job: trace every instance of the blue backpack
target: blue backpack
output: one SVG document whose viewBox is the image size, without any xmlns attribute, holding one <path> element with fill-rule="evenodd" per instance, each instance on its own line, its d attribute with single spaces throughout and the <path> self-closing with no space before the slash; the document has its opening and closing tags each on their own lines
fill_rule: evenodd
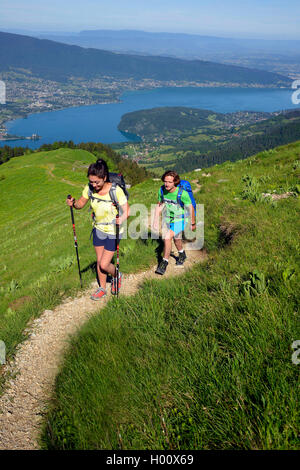
<svg viewBox="0 0 300 470">
<path fill-rule="evenodd" d="M 184 204 L 181 200 L 181 198 L 183 190 L 187 191 L 191 200 L 196 216 L 196 203 L 191 186 L 190 182 L 186 180 L 180 180 L 178 187 L 179 188 L 177 198 L 177 203 L 183 208 L 184 208 Z M 164 202 L 164 197 L 163 193 L 164 185 L 162 185 L 160 189 L 162 202 Z"/>
</svg>

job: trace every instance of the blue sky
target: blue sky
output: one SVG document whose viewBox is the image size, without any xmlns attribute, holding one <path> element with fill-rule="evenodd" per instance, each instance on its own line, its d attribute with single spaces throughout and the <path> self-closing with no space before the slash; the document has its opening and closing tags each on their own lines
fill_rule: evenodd
<svg viewBox="0 0 300 470">
<path fill-rule="evenodd" d="M 0 30 L 8 30 L 13 29 L 39 31 L 79 31 L 83 29 L 132 29 L 156 32 L 164 31 L 169 32 L 178 32 L 236 37 L 291 39 L 300 39 L 300 29 L 299 25 L 300 11 L 300 0 L 290 0 L 213 0 L 83 0 L 0 0 Z"/>
</svg>

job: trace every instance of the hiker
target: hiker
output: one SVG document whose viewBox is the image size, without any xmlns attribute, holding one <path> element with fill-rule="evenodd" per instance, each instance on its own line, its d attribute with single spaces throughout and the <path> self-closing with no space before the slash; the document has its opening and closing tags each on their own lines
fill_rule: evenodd
<svg viewBox="0 0 300 470">
<path fill-rule="evenodd" d="M 116 284 L 116 268 L 111 262 L 117 247 L 116 232 L 116 223 L 120 228 L 119 233 L 120 239 L 124 230 L 120 225 L 129 217 L 129 207 L 126 196 L 123 190 L 119 185 L 115 186 L 115 194 L 117 202 L 120 208 L 120 216 L 117 217 L 118 212 L 116 207 L 113 203 L 111 191 L 113 185 L 109 180 L 109 172 L 106 162 L 102 159 L 98 159 L 96 163 L 91 164 L 88 169 L 87 176 L 89 180 L 89 184 L 85 186 L 82 192 L 82 196 L 77 200 L 71 198 L 66 201 L 69 206 L 73 206 L 77 210 L 82 209 L 90 199 L 91 207 L 93 211 L 93 227 L 91 235 L 93 235 L 93 243 L 97 258 L 97 273 L 100 286 L 97 290 L 91 297 L 92 300 L 99 300 L 106 295 L 106 288 L 107 274 L 112 275 L 111 292 L 114 296 L 121 287 L 123 273 L 119 272 L 118 281 L 118 287 Z"/>
<path fill-rule="evenodd" d="M 164 210 L 163 217 L 163 222 L 165 226 L 163 231 L 164 247 L 163 259 L 159 264 L 155 272 L 163 276 L 167 268 L 173 239 L 178 252 L 178 257 L 176 263 L 177 266 L 182 266 L 187 257 L 183 248 L 182 237 L 182 233 L 190 220 L 191 226 L 191 230 L 195 230 L 196 226 L 195 219 L 195 211 L 189 193 L 182 189 L 180 199 L 181 205 L 178 200 L 180 179 L 179 175 L 174 171 L 166 171 L 161 178 L 164 184 L 160 189 L 158 193 L 158 203 L 155 209 L 153 227 L 156 232 L 159 228 L 159 219 L 160 215 Z M 189 217 L 185 217 L 185 207 L 188 211 Z"/>
</svg>

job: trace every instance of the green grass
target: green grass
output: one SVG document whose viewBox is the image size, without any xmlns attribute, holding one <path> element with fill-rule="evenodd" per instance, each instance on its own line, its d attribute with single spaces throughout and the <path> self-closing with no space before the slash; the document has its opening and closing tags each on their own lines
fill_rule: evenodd
<svg viewBox="0 0 300 470">
<path fill-rule="evenodd" d="M 266 192 L 271 183 L 278 194 L 297 186 L 300 174 L 299 164 L 300 143 L 295 143 L 235 163 L 227 162 L 209 169 L 211 178 L 195 172 L 185 175 L 185 179 L 198 179 L 202 187 L 195 199 L 205 205 L 205 245 L 210 260 L 195 267 L 179 279 L 147 281 L 135 296 L 110 301 L 99 315 L 94 316 L 70 342 L 70 348 L 56 383 L 56 393 L 46 421 L 41 444 L 49 449 L 299 449 L 299 406 L 297 401 L 299 366 L 292 363 L 292 342 L 299 338 L 299 200 L 296 191 L 293 197 L 275 202 L 253 196 Z M 247 175 L 256 181 L 254 192 L 245 192 L 245 179 Z M 141 188 L 146 200 L 150 200 L 152 181 L 147 181 Z M 138 199 L 139 186 L 133 190 Z"/>
<path fill-rule="evenodd" d="M 183 141 L 186 142 L 198 143 L 204 141 L 208 141 L 212 139 L 208 136 L 204 134 L 200 133 L 199 133 L 195 135 L 191 135 L 189 136 L 184 138 Z"/>
<path fill-rule="evenodd" d="M 0 339 L 6 343 L 7 359 L 14 353 L 16 345 L 24 339 L 23 331 L 29 320 L 38 316 L 45 309 L 50 309 L 61 302 L 64 297 L 75 295 L 80 287 L 70 212 L 65 202 L 67 194 L 71 193 L 76 198 L 80 197 L 83 188 L 87 181 L 86 174 L 88 165 L 96 160 L 95 155 L 83 150 L 60 149 L 48 152 L 40 152 L 13 159 L 0 166 L 0 183 L 2 203 L 0 210 L 0 242 L 1 246 L 0 261 Z M 79 249 L 80 262 L 84 287 L 88 286 L 95 277 L 95 256 L 92 243 L 89 239 L 91 228 L 91 217 L 87 206 L 81 211 L 74 211 L 75 223 Z M 129 239 L 121 242 L 120 259 L 121 270 L 125 273 L 147 268 L 154 262 L 157 243 L 137 241 Z M 148 205 L 157 196 L 152 184 L 152 194 L 148 194 Z M 112 172 L 116 169 L 111 161 L 104 155 Z M 131 204 L 134 200 L 136 190 L 132 188 Z M 139 190 L 143 191 L 142 183 Z"/>
</svg>

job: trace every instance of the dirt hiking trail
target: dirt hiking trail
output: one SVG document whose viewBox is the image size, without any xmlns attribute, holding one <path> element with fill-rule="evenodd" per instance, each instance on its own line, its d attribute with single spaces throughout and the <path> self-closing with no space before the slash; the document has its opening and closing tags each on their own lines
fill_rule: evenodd
<svg viewBox="0 0 300 470">
<path fill-rule="evenodd" d="M 12 361 L 4 366 L 4 373 L 7 378 L 6 387 L 3 394 L 0 398 L 0 450 L 40 450 L 39 439 L 48 404 L 54 392 L 55 379 L 59 371 L 70 336 L 75 334 L 86 321 L 101 310 L 109 300 L 111 295 L 109 287 L 107 297 L 99 301 L 90 300 L 90 296 L 99 285 L 95 282 L 86 290 L 82 292 L 75 298 L 69 298 L 53 310 L 45 310 L 40 317 L 32 322 L 27 329 L 28 336 L 24 342 L 20 344 Z M 155 273 L 156 265 L 147 270 L 136 274 L 124 275 L 120 296 L 135 294 L 145 280 L 161 277 Z M 171 255 L 166 273 L 162 278 L 180 275 L 194 265 L 206 259 L 205 251 L 189 251 L 186 245 L 187 259 L 182 267 L 175 267 L 175 260 Z"/>
</svg>

